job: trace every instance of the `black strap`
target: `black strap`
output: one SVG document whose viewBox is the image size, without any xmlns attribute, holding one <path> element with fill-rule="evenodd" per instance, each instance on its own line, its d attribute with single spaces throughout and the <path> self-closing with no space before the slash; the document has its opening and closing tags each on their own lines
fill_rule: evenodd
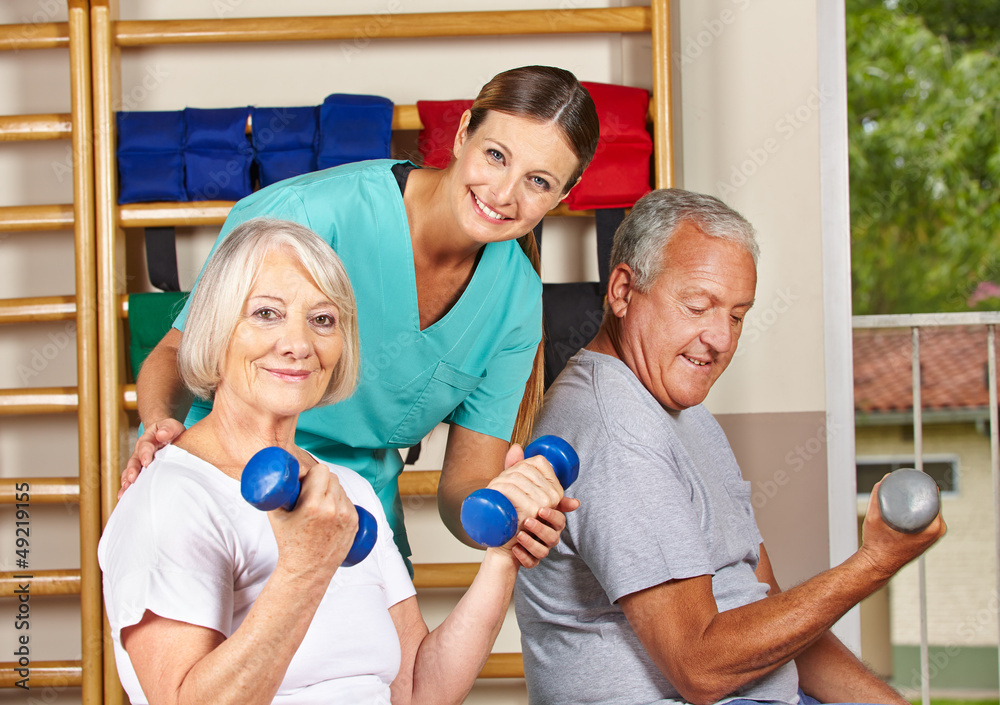
<svg viewBox="0 0 1000 705">
<path fill-rule="evenodd" d="M 406 457 L 404 461 L 404 465 L 414 465 L 419 459 L 421 451 L 422 441 L 408 449 Z"/>
<path fill-rule="evenodd" d="M 625 208 L 611 208 L 609 209 L 597 209 L 595 212 L 597 232 L 597 250 L 600 291 L 606 293 L 609 275 L 609 268 L 614 234 L 624 219 L 625 215 Z"/>
<path fill-rule="evenodd" d="M 177 262 L 175 230 L 173 227 L 150 227 L 145 229 L 146 258 L 148 275 L 152 285 L 164 291 L 180 292 Z"/>
</svg>

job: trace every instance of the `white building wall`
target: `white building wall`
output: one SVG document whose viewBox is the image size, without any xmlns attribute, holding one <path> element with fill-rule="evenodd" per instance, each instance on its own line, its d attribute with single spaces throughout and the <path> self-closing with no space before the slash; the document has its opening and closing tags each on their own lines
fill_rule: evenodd
<svg viewBox="0 0 1000 705">
<path fill-rule="evenodd" d="M 939 424 L 924 426 L 923 444 L 925 456 L 950 456 L 959 459 L 956 492 L 942 494 L 942 510 L 949 529 L 946 536 L 927 552 L 926 557 L 929 644 L 943 646 L 997 646 L 996 538 L 994 532 L 993 489 L 991 476 L 989 439 L 970 424 Z M 920 645 L 917 567 L 915 562 L 905 567 L 889 584 L 891 612 L 891 637 L 893 645 Z M 902 427 L 868 426 L 857 430 L 857 454 L 859 459 L 914 457 L 912 437 Z M 867 506 L 866 497 L 859 499 L 859 513 Z"/>
</svg>

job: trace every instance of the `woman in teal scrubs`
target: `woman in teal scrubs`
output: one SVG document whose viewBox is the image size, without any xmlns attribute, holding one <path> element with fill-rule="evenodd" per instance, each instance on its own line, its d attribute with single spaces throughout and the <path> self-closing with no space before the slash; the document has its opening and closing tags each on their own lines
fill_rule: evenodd
<svg viewBox="0 0 1000 705">
<path fill-rule="evenodd" d="M 441 421 L 451 423 L 438 494 L 440 515 L 453 534 L 471 544 L 459 522 L 460 503 L 471 492 L 488 484 L 509 497 L 525 521 L 519 539 L 528 562 L 542 558 L 559 537 L 551 528 L 551 490 L 508 443 L 526 441 L 541 395 L 540 364 L 535 364 L 541 335 L 541 286 L 531 230 L 576 184 L 597 148 L 599 122 L 590 96 L 570 72 L 550 67 L 524 67 L 499 74 L 483 88 L 470 110 L 463 115 L 454 143 L 454 160 L 444 169 L 419 169 L 408 163 L 380 160 L 345 165 L 279 182 L 242 200 L 232 209 L 219 238 L 249 218 L 265 216 L 301 222 L 327 240 L 346 265 L 358 303 L 362 361 L 359 388 L 350 400 L 301 414 L 295 442 L 324 461 L 352 467 L 371 482 L 386 511 L 403 557 L 409 557 L 397 481 L 403 465 L 398 449 L 412 447 Z M 176 373 L 176 355 L 187 313 L 185 309 L 142 367 L 137 383 L 139 413 L 145 429 L 122 477 L 123 490 L 151 460 L 154 451 L 180 434 L 182 417 L 189 426 L 207 413 L 210 402 L 187 399 Z M 562 499 L 557 510 L 575 509 L 575 500 Z"/>
</svg>

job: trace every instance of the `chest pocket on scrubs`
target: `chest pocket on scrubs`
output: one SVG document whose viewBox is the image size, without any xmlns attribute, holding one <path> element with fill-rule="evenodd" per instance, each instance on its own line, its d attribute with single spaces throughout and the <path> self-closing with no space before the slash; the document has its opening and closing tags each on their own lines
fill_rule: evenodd
<svg viewBox="0 0 1000 705">
<path fill-rule="evenodd" d="M 435 426 L 446 418 L 481 382 L 485 378 L 485 374 L 478 376 L 466 373 L 443 361 L 438 363 L 431 377 L 398 427 L 388 441 L 390 445 L 402 447 L 414 445 L 425 437 Z"/>
</svg>

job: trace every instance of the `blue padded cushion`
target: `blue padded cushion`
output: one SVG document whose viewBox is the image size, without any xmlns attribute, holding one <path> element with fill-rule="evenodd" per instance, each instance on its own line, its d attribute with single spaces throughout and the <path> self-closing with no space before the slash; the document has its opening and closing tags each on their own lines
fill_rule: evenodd
<svg viewBox="0 0 1000 705">
<path fill-rule="evenodd" d="M 390 157 L 390 146 L 393 103 L 385 97 L 363 95 L 333 94 L 325 99 L 320 109 L 320 139 L 316 167 L 323 169 L 351 162 Z"/>
<path fill-rule="evenodd" d="M 264 187 L 281 180 L 317 170 L 316 150 L 318 131 L 319 107 L 315 106 L 294 107 L 251 108 L 252 139 L 260 186 Z"/>
<path fill-rule="evenodd" d="M 184 154 L 185 160 L 185 187 L 190 201 L 213 200 L 238 200 L 252 193 L 250 170 L 252 159 L 252 148 L 246 133 L 246 123 L 250 107 L 237 108 L 207 109 L 188 108 L 184 111 L 186 126 Z"/>
<path fill-rule="evenodd" d="M 117 153 L 119 177 L 119 204 L 156 201 L 187 201 L 184 179 L 184 164 L 182 154 L 185 131 L 184 114 L 180 111 L 126 112 L 116 114 L 118 142 Z"/>
</svg>

